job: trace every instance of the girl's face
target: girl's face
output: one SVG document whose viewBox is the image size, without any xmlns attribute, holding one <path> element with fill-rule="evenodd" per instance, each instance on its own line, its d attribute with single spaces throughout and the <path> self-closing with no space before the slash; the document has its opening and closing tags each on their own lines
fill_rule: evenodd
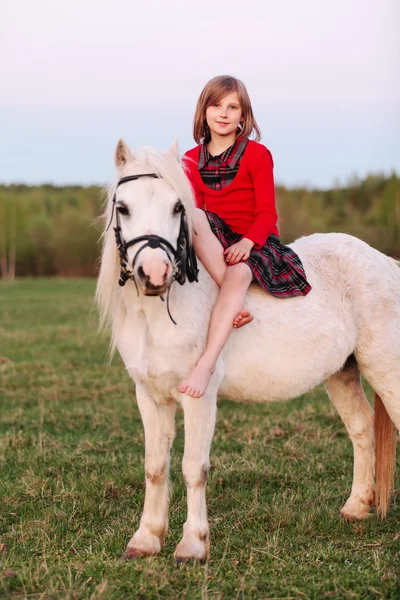
<svg viewBox="0 0 400 600">
<path fill-rule="evenodd" d="M 210 130 L 212 137 L 221 136 L 219 137 L 235 136 L 238 126 L 242 119 L 242 111 L 238 94 L 236 91 L 228 94 L 218 101 L 211 105 L 206 110 L 206 120 Z"/>
</svg>

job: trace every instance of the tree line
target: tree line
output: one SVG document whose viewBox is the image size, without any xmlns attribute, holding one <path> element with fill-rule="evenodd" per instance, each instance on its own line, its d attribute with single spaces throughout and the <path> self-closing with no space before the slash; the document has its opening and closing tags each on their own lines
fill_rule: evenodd
<svg viewBox="0 0 400 600">
<path fill-rule="evenodd" d="M 104 224 L 98 218 L 102 212 L 104 194 L 99 186 L 57 186 L 49 185 L 31 186 L 19 185 L 0 186 L 0 274 L 2 279 L 13 279 L 17 276 L 94 276 L 98 273 L 100 250 L 100 237 Z M 345 186 L 338 185 L 328 190 L 321 190 L 305 188 L 289 189 L 279 185 L 276 189 L 279 224 L 282 243 L 288 243 L 301 236 L 319 232 L 339 231 L 355 235 L 388 255 L 400 258 L 400 180 L 395 172 L 390 175 L 372 174 L 363 179 L 353 178 Z"/>
</svg>

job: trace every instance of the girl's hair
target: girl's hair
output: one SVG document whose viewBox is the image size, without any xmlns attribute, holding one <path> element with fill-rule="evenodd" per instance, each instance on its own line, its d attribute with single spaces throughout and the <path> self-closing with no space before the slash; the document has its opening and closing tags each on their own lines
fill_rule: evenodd
<svg viewBox="0 0 400 600">
<path fill-rule="evenodd" d="M 250 99 L 246 88 L 242 81 L 231 76 L 217 76 L 210 80 L 205 86 L 198 100 L 195 113 L 193 127 L 193 136 L 196 143 L 208 143 L 211 139 L 210 131 L 206 121 L 206 109 L 229 93 L 233 92 L 237 92 L 239 97 L 243 122 L 237 131 L 238 136 L 248 138 L 253 132 L 255 141 L 259 142 L 261 139 L 261 132 L 254 117 Z"/>
</svg>

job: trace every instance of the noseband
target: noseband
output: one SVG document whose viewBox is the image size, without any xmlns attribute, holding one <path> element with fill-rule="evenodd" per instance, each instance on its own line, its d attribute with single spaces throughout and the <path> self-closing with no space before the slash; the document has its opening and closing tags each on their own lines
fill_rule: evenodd
<svg viewBox="0 0 400 600">
<path fill-rule="evenodd" d="M 123 240 L 120 222 L 119 211 L 115 208 L 116 200 L 116 190 L 113 197 L 112 211 L 111 218 L 106 230 L 108 230 L 112 222 L 113 216 L 115 210 L 117 226 L 113 228 L 120 259 L 120 276 L 118 282 L 120 286 L 124 286 L 126 281 L 130 279 L 134 281 L 138 295 L 140 294 L 134 274 L 134 270 L 137 259 L 140 253 L 148 246 L 153 249 L 160 248 L 167 254 L 169 260 L 173 267 L 173 280 L 183 285 L 187 277 L 189 282 L 198 281 L 198 272 L 196 256 L 193 247 L 190 243 L 185 209 L 182 204 L 180 228 L 176 250 L 169 241 L 157 235 L 153 234 L 139 236 L 126 242 Z M 156 173 L 141 174 L 123 177 L 117 182 L 117 188 L 121 185 L 127 182 L 136 180 L 143 177 L 160 178 Z M 131 269 L 128 262 L 127 251 L 129 247 L 143 241 L 145 242 L 136 253 L 133 260 Z M 176 324 L 170 313 L 169 306 L 169 287 L 167 297 L 167 307 L 168 313 L 173 323 Z M 162 296 L 160 300 L 165 300 Z"/>
</svg>

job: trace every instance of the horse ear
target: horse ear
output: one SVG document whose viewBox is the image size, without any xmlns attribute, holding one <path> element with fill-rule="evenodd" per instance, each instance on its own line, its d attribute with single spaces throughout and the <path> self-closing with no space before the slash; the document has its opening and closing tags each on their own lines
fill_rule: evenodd
<svg viewBox="0 0 400 600">
<path fill-rule="evenodd" d="M 175 137 L 170 147 L 168 148 L 167 153 L 168 153 L 174 157 L 178 162 L 180 161 L 179 148 L 178 137 Z"/>
<path fill-rule="evenodd" d="M 128 162 L 132 159 L 132 155 L 128 146 L 122 138 L 118 142 L 116 149 L 115 160 L 116 166 L 118 169 L 124 166 Z"/>
</svg>

